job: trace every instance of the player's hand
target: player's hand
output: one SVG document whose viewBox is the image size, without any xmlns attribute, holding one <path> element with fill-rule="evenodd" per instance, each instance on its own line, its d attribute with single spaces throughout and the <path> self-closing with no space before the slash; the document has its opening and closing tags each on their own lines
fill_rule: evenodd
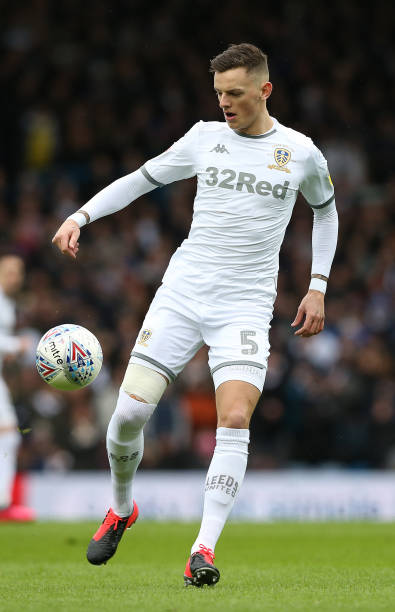
<svg viewBox="0 0 395 612">
<path fill-rule="evenodd" d="M 79 249 L 79 244 L 78 239 L 80 235 L 80 229 L 77 223 L 72 220 L 66 220 L 60 227 L 53 238 L 52 243 L 56 245 L 63 254 L 75 259 Z"/>
<path fill-rule="evenodd" d="M 303 299 L 300 304 L 295 319 L 290 326 L 295 327 L 302 324 L 302 327 L 296 331 L 294 335 L 304 337 L 308 337 L 320 333 L 324 328 L 324 321 L 325 317 L 324 310 L 324 295 L 322 292 L 315 290 L 309 290 L 305 297 Z"/>
</svg>

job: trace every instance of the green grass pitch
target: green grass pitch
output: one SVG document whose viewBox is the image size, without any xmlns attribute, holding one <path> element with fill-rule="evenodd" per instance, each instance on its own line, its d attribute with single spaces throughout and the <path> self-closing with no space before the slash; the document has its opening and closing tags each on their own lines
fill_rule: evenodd
<svg viewBox="0 0 395 612">
<path fill-rule="evenodd" d="M 139 521 L 131 530 L 126 532 L 116 555 L 106 566 L 93 567 L 85 559 L 85 548 L 97 524 L 89 523 L 40 523 L 29 525 L 0 524 L 0 608 L 2 612 L 48 611 L 63 612 L 108 611 L 169 612 L 294 611 L 324 610 L 328 612 L 358 610 L 395 610 L 395 525 L 368 523 L 290 523 L 256 524 L 228 523 L 216 550 L 221 579 L 216 587 L 200 589 L 183 587 L 183 571 L 190 546 L 197 532 L 197 524 L 159 523 Z"/>
</svg>

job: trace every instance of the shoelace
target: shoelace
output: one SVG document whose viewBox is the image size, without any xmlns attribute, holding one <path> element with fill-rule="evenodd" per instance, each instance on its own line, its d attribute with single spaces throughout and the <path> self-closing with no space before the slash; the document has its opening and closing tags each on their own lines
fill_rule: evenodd
<svg viewBox="0 0 395 612">
<path fill-rule="evenodd" d="M 109 510 L 104 520 L 104 525 L 109 527 L 114 524 L 114 529 L 112 530 L 116 531 L 118 526 L 119 521 L 122 520 L 122 519 Z"/>
<path fill-rule="evenodd" d="M 208 555 L 211 561 L 212 562 L 215 558 L 214 552 L 213 550 L 201 544 L 199 545 L 200 551 L 200 553 L 204 555 Z"/>
</svg>

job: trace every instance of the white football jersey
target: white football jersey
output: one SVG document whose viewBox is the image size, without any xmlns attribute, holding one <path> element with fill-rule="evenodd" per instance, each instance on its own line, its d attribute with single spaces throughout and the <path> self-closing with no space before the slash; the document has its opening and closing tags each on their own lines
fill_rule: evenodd
<svg viewBox="0 0 395 612">
<path fill-rule="evenodd" d="M 145 177 L 157 187 L 182 179 L 197 176 L 197 190 L 191 228 L 188 236 L 173 255 L 162 282 L 183 294 L 206 303 L 253 300 L 258 304 L 264 296 L 270 283 L 274 284 L 278 271 L 279 252 L 299 190 L 312 207 L 322 208 L 334 200 L 334 191 L 325 159 L 311 139 L 273 119 L 273 128 L 265 134 L 254 136 L 235 131 L 223 122 L 199 122 L 164 153 L 148 161 L 141 169 Z"/>
</svg>

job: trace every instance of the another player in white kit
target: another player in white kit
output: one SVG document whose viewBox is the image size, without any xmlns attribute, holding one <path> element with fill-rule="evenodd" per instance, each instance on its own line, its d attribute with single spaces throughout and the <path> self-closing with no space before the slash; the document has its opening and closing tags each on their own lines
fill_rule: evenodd
<svg viewBox="0 0 395 612">
<path fill-rule="evenodd" d="M 76 258 L 80 227 L 105 215 L 120 210 L 142 194 L 177 180 L 197 176 L 197 186 L 191 230 L 188 237 L 174 254 L 147 314 L 131 355 L 116 407 L 108 428 L 107 445 L 113 485 L 114 502 L 101 526 L 89 544 L 87 556 L 92 564 L 104 564 L 114 553 L 125 529 L 134 523 L 138 515 L 137 505 L 132 500 L 132 479 L 143 455 L 143 427 L 153 412 L 167 384 L 175 378 L 203 344 L 209 346 L 209 363 L 215 387 L 218 422 L 216 447 L 206 480 L 202 524 L 184 572 L 185 585 L 216 584 L 220 575 L 213 563 L 215 546 L 243 481 L 248 453 L 250 419 L 263 388 L 269 351 L 268 335 L 276 292 L 279 251 L 299 190 L 314 211 L 312 277 L 309 288 L 299 307 L 293 326 L 302 325 L 294 334 L 304 337 L 319 333 L 324 328 L 324 294 L 336 246 L 338 224 L 332 184 L 325 159 L 309 138 L 281 124 L 267 113 L 266 101 L 271 92 L 266 55 L 252 44 L 232 45 L 211 61 L 215 89 L 226 122 L 199 122 L 166 152 L 149 161 L 139 170 L 111 184 L 65 221 L 53 239 L 63 253 Z"/>
<path fill-rule="evenodd" d="M 12 298 L 21 288 L 24 278 L 24 263 L 20 257 L 13 255 L 0 256 L 0 521 L 30 521 L 35 518 L 33 510 L 25 506 L 12 504 L 12 491 L 17 465 L 17 457 L 20 438 L 17 419 L 10 394 L 5 382 L 1 376 L 3 356 L 19 356 L 31 347 L 31 339 L 27 337 L 14 335 L 14 328 L 16 320 L 15 309 L 15 304 Z"/>
</svg>

